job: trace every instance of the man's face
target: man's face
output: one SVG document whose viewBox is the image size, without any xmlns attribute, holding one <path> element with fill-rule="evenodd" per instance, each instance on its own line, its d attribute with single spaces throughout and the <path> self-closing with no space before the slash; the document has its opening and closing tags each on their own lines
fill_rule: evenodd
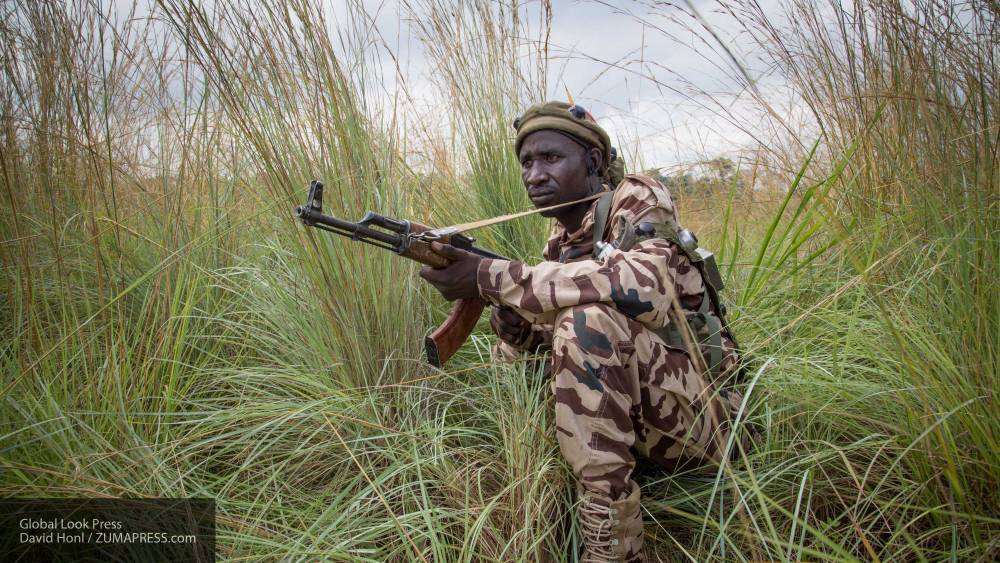
<svg viewBox="0 0 1000 563">
<path fill-rule="evenodd" d="M 593 158 L 584 147 L 554 130 L 541 130 L 529 135 L 523 142 L 518 156 L 522 167 L 522 180 L 532 201 L 536 208 L 546 207 L 577 200 L 590 195 L 590 188 L 587 175 L 587 162 Z M 559 218 L 577 206 L 543 212 L 542 216 Z"/>
</svg>

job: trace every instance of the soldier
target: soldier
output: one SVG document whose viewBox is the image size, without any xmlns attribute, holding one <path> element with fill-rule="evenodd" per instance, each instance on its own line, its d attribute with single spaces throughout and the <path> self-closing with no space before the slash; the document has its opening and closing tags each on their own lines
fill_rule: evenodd
<svg viewBox="0 0 1000 563">
<path fill-rule="evenodd" d="M 522 180 L 536 208 L 575 201 L 608 190 L 601 198 L 542 212 L 556 220 L 541 263 L 532 266 L 519 261 L 485 259 L 439 243 L 434 250 L 454 261 L 446 268 L 423 268 L 420 274 L 450 300 L 479 296 L 494 305 L 490 323 L 499 337 L 498 351 L 506 359 L 550 350 L 558 444 L 578 480 L 577 514 L 585 545 L 582 561 L 643 561 L 639 486 L 632 478 L 637 453 L 672 471 L 689 464 L 721 463 L 731 420 L 742 398 L 728 387 L 738 366 L 735 345 L 725 325 L 715 293 L 720 283 L 707 272 L 693 244 L 680 229 L 677 213 L 667 189 L 657 181 L 639 174 L 616 178 L 609 136 L 583 108 L 559 102 L 532 105 L 514 124 L 517 134 L 514 147 L 522 167 Z"/>
</svg>

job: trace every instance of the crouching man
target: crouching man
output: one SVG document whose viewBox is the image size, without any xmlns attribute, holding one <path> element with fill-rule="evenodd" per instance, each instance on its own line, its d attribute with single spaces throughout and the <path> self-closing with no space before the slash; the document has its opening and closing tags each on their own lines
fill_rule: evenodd
<svg viewBox="0 0 1000 563">
<path fill-rule="evenodd" d="M 490 321 L 501 341 L 497 350 L 506 358 L 550 350 L 559 448 L 578 480 L 577 515 L 585 546 L 581 561 L 643 561 L 640 489 L 631 476 L 638 454 L 667 469 L 721 462 L 729 435 L 729 424 L 742 398 L 729 388 L 737 363 L 734 342 L 724 322 L 716 294 L 719 282 L 708 273 L 692 239 L 680 229 L 677 213 L 667 189 L 657 181 L 641 175 L 616 176 L 609 137 L 584 108 L 559 102 L 534 105 L 513 123 L 517 133 L 514 147 L 522 167 L 522 180 L 535 207 L 543 208 L 576 201 L 604 191 L 602 197 L 541 213 L 556 220 L 541 263 L 532 266 L 519 261 L 485 259 L 445 245 L 435 245 L 436 251 L 454 260 L 447 268 L 424 268 L 420 275 L 450 300 L 480 296 L 495 306 Z"/>
</svg>

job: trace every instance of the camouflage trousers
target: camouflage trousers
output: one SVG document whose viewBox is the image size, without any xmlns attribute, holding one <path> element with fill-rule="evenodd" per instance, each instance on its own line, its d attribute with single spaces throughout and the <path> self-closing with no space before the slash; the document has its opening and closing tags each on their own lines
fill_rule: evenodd
<svg viewBox="0 0 1000 563">
<path fill-rule="evenodd" d="M 628 495 L 636 486 L 631 477 L 636 461 L 636 453 L 669 470 L 696 464 L 719 463 L 730 432 L 730 422 L 743 399 L 736 391 L 724 390 L 701 374 L 685 351 L 667 347 L 659 336 L 611 306 L 596 303 L 566 308 L 559 313 L 555 321 L 552 345 L 552 370 L 556 409 L 557 436 L 561 451 L 584 489 L 615 499 Z M 723 373 L 732 368 L 735 358 L 731 342 L 725 339 L 726 354 Z"/>
</svg>

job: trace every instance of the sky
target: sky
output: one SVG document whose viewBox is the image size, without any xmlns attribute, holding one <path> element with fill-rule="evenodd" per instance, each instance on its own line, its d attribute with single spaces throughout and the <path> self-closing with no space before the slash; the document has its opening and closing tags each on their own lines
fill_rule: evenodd
<svg viewBox="0 0 1000 563">
<path fill-rule="evenodd" d="M 734 55 L 780 114 L 795 114 L 797 109 L 785 82 L 771 73 L 733 15 L 724 12 L 722 3 L 711 0 L 676 3 L 684 8 L 663 2 L 554 0 L 550 47 L 549 99 L 565 100 L 567 89 L 576 102 L 586 107 L 611 134 L 613 142 L 636 168 L 680 168 L 700 160 L 724 156 L 735 159 L 748 148 L 769 143 L 775 132 L 739 81 L 732 78 L 741 75 L 728 54 L 692 14 L 696 12 Z M 421 46 L 397 1 L 365 0 L 365 5 L 389 46 L 403 64 L 416 107 L 432 108 L 439 103 L 439 91 Z M 780 0 L 758 0 L 757 4 L 770 17 L 781 21 Z M 524 14 L 537 20 L 541 7 L 538 1 L 521 2 Z"/>
<path fill-rule="evenodd" d="M 565 83 L 578 100 L 587 101 L 612 135 L 633 159 L 637 157 L 647 166 L 671 166 L 722 155 L 733 156 L 742 148 L 752 145 L 754 138 L 742 128 L 754 128 L 754 104 L 735 95 L 741 88 L 730 78 L 738 73 L 730 64 L 728 57 L 687 9 L 661 5 L 652 10 L 640 3 L 617 2 L 614 9 L 602 3 L 565 1 L 556 3 L 553 42 L 562 50 L 565 67 Z M 692 2 L 692 8 L 721 36 L 746 64 L 753 64 L 756 53 L 744 36 L 742 42 L 736 19 L 720 12 L 715 1 Z M 756 80 L 768 80 L 762 69 L 749 66 L 749 70 Z M 595 39 L 586 31 L 593 28 L 593 22 L 601 22 L 599 36 Z M 776 1 L 761 1 L 762 8 L 777 12 Z M 622 68 L 605 72 L 609 61 Z"/>
<path fill-rule="evenodd" d="M 547 99 L 567 100 L 567 90 L 576 102 L 586 107 L 609 132 L 613 142 L 633 170 L 658 167 L 676 171 L 698 161 L 724 156 L 735 159 L 758 146 L 771 144 L 777 132 L 740 80 L 743 72 L 733 65 L 730 53 L 734 55 L 778 114 L 793 120 L 804 113 L 785 83 L 772 72 L 739 24 L 740 16 L 724 12 L 730 0 L 695 0 L 672 3 L 653 0 L 553 0 Z M 405 76 L 414 115 L 431 117 L 441 106 L 441 91 L 434 69 L 416 31 L 406 4 L 419 10 L 437 0 L 327 0 L 321 3 L 329 15 L 331 35 L 348 25 L 358 4 L 364 7 L 380 38 L 383 91 L 375 93 L 386 106 L 392 105 L 397 61 Z M 539 0 L 520 0 L 520 10 L 531 23 L 531 33 L 538 34 L 542 6 Z M 781 0 L 755 0 L 762 11 L 777 22 L 782 20 Z M 131 1 L 111 4 L 119 18 L 126 18 Z M 201 0 L 197 3 L 211 8 L 215 0 Z M 255 0 L 246 0 L 245 9 L 252 9 Z M 137 11 L 141 17 L 148 8 Z"/>
</svg>

